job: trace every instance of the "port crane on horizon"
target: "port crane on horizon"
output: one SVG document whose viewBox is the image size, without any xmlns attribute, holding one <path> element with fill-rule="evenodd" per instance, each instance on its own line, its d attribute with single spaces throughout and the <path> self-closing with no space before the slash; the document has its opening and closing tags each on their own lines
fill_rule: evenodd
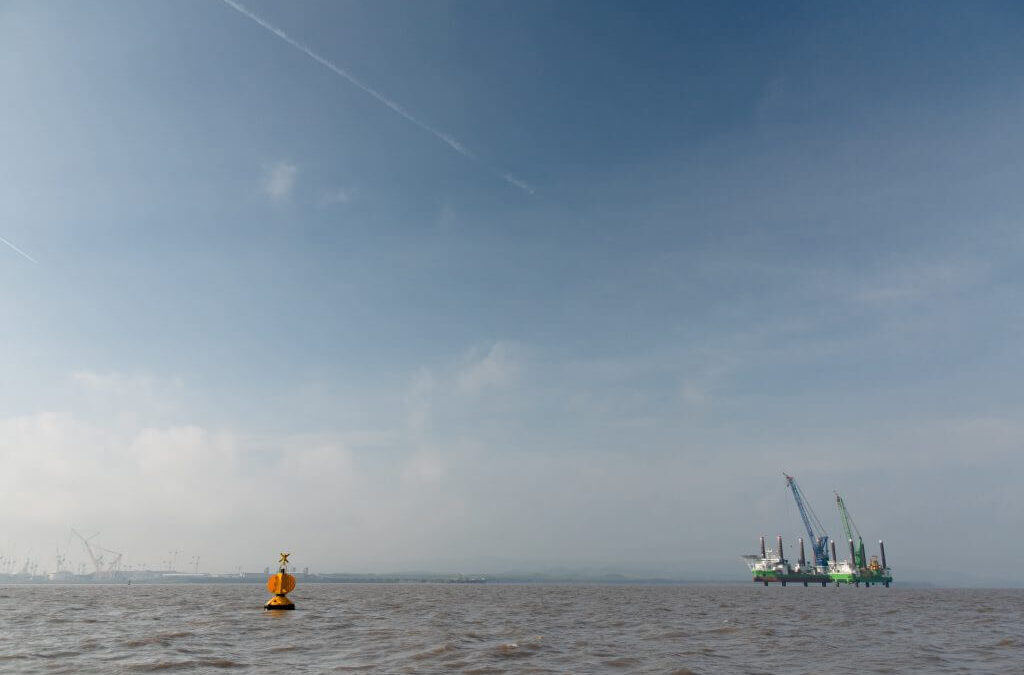
<svg viewBox="0 0 1024 675">
<path fill-rule="evenodd" d="M 783 472 L 787 485 L 791 490 L 799 512 L 809 536 L 814 558 L 815 566 L 827 568 L 829 563 L 829 555 L 828 550 L 829 536 L 821 522 L 803 496 L 802 491 L 797 484 L 795 478 Z"/>
<path fill-rule="evenodd" d="M 121 562 L 124 554 L 122 553 L 105 548 L 99 547 L 104 552 L 114 555 L 113 560 L 107 564 L 106 572 L 109 574 L 116 574 L 121 572 Z"/>
<path fill-rule="evenodd" d="M 94 567 L 96 577 L 102 576 L 104 571 L 102 567 L 103 563 L 103 555 L 98 556 L 94 553 L 93 549 L 89 542 L 100 534 L 97 533 L 88 538 L 84 537 L 83 535 L 73 528 L 71 528 L 71 532 L 81 540 Z"/>
</svg>

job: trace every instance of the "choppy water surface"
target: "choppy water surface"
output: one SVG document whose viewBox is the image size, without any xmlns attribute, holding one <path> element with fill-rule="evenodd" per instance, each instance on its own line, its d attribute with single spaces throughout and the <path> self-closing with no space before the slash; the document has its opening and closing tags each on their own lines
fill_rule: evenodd
<svg viewBox="0 0 1024 675">
<path fill-rule="evenodd" d="M 292 596 L 299 608 L 293 612 L 265 613 L 261 608 L 267 594 L 258 585 L 0 586 L 0 672 L 30 673 L 189 671 L 448 673 L 596 673 L 619 672 L 683 673 L 940 672 L 1024 672 L 1024 591 L 732 586 L 559 586 L 537 585 L 319 585 L 302 583 Z"/>
</svg>

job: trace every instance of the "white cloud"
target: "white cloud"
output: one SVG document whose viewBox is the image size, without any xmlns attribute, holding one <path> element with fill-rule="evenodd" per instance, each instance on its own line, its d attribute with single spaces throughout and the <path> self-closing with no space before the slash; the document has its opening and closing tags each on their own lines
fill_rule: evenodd
<svg viewBox="0 0 1024 675">
<path fill-rule="evenodd" d="M 982 266 L 966 260 L 925 263 L 906 266 L 877 275 L 854 289 L 853 301 L 882 308 L 887 307 L 902 307 L 908 304 L 945 296 L 958 292 L 978 282 L 985 272 Z"/>
<path fill-rule="evenodd" d="M 184 390 L 184 384 L 180 378 L 163 378 L 145 373 L 99 372 L 88 370 L 78 370 L 69 377 L 75 399 L 79 402 L 81 411 L 92 417 L 116 420 L 123 426 L 150 425 L 168 423 L 178 409 Z"/>
<path fill-rule="evenodd" d="M 127 398 L 136 401 L 140 398 L 167 398 L 181 391 L 183 384 L 180 378 L 159 378 L 145 373 L 99 372 L 87 370 L 73 372 L 70 380 L 86 394 L 107 397 Z"/>
<path fill-rule="evenodd" d="M 0 421 L 0 455 L 6 469 L 0 477 L 0 503 L 17 535 L 45 543 L 46 532 L 56 541 L 69 525 L 107 531 L 106 546 L 126 546 L 131 531 L 135 553 L 161 549 L 160 536 L 172 537 L 193 526 L 195 536 L 208 529 L 236 523 L 235 514 L 258 509 L 256 482 L 240 469 L 241 460 L 238 440 L 229 434 L 215 433 L 193 426 L 143 428 L 127 433 L 84 422 L 71 415 L 47 412 Z"/>
<path fill-rule="evenodd" d="M 445 472 L 442 460 L 438 452 L 429 450 L 417 452 L 406 464 L 402 473 L 403 483 L 435 483 L 441 480 Z"/>
<path fill-rule="evenodd" d="M 263 187 L 266 195 L 275 202 L 281 202 L 290 199 L 292 194 L 298 169 L 295 165 L 284 159 L 273 166 L 266 168 Z"/>
<path fill-rule="evenodd" d="M 174 420 L 155 419 L 132 410 L 132 392 L 155 398 L 188 396 L 175 381 L 152 376 L 82 371 L 72 377 L 78 389 L 119 400 L 102 415 L 47 411 L 0 420 L 0 508 L 6 515 L 0 554 L 23 560 L 29 549 L 42 568 L 52 568 L 54 546 L 66 546 L 70 525 L 88 535 L 100 531 L 99 545 L 125 553 L 125 564 L 161 566 L 172 549 L 180 550 L 179 565 L 200 554 L 202 571 L 263 568 L 280 549 L 295 549 L 297 564 L 314 570 L 387 571 L 427 567 L 449 572 L 483 559 L 480 570 L 501 570 L 513 556 L 577 562 L 584 558 L 616 562 L 624 541 L 645 561 L 688 554 L 656 535 L 687 513 L 699 513 L 702 504 L 717 503 L 718 536 L 690 524 L 703 546 L 724 556 L 765 527 L 775 527 L 791 508 L 779 487 L 777 471 L 798 467 L 816 505 L 825 504 L 832 488 L 849 489 L 865 526 L 883 519 L 861 468 L 850 469 L 851 456 L 890 470 L 872 478 L 882 496 L 922 471 L 1017 465 L 1024 429 L 1011 415 L 945 420 L 915 419 L 872 425 L 872 430 L 804 428 L 766 433 L 742 414 L 726 434 L 706 433 L 699 424 L 680 427 L 677 399 L 700 414 L 718 405 L 725 395 L 712 370 L 690 369 L 659 409 L 657 401 L 632 385 L 657 369 L 657 362 L 640 359 L 535 368 L 515 343 L 502 341 L 469 351 L 464 357 L 413 372 L 402 393 L 387 391 L 384 415 L 394 428 L 362 434 L 341 428 L 300 435 L 248 430 L 243 423 L 227 430 L 191 420 L 181 411 Z M 1007 512 L 1020 509 L 1010 478 L 985 492 Z M 761 522 L 750 522 L 746 493 L 775 495 Z M 539 435 L 520 423 L 533 413 L 525 405 L 539 407 L 555 421 Z M 577 389 L 585 415 L 563 415 L 550 407 Z M 885 534 L 927 553 L 927 545 L 897 523 Z M 89 563 L 79 542 L 70 540 L 71 567 Z"/>
<path fill-rule="evenodd" d="M 488 352 L 482 356 L 480 350 L 473 349 L 465 358 L 465 364 L 457 376 L 456 380 L 459 391 L 470 394 L 476 394 L 485 388 L 505 385 L 511 382 L 517 377 L 520 370 L 518 344 L 505 341 L 498 341 L 492 345 Z"/>
<path fill-rule="evenodd" d="M 53 565 L 53 544 L 65 545 L 70 527 L 100 534 L 100 545 L 125 552 L 125 565 L 160 565 L 170 547 L 201 555 L 205 569 L 225 571 L 258 560 L 284 546 L 301 550 L 303 559 L 336 569 L 341 561 L 364 565 L 365 557 L 324 541 L 324 527 L 342 528 L 347 537 L 386 544 L 402 536 L 401 531 L 382 529 L 383 522 L 413 523 L 421 496 L 416 486 L 440 478 L 439 464 L 427 456 L 415 458 L 408 468 L 403 464 L 369 473 L 361 472 L 353 452 L 328 438 L 242 437 L 234 432 L 213 430 L 190 424 L 128 429 L 83 421 L 70 414 L 46 412 L 0 420 L 0 507 L 7 516 L 5 555 L 11 542 L 25 555 L 28 548 L 44 567 Z M 73 545 L 70 552 L 73 563 L 88 563 L 81 548 Z M 390 514 L 379 514 L 385 504 Z"/>
<path fill-rule="evenodd" d="M 345 188 L 341 188 L 324 194 L 321 198 L 319 203 L 321 207 L 325 207 L 337 204 L 342 204 L 349 203 L 354 197 L 353 191 Z"/>
<path fill-rule="evenodd" d="M 699 406 L 707 403 L 711 400 L 707 389 L 698 383 L 691 381 L 684 381 L 681 388 L 681 396 L 684 403 L 688 406 Z"/>
<path fill-rule="evenodd" d="M 441 208 L 436 221 L 438 229 L 442 232 L 447 234 L 453 232 L 458 224 L 458 219 L 455 209 L 449 204 L 444 204 Z"/>
<path fill-rule="evenodd" d="M 0 419 L 0 509 L 7 515 L 5 541 L 0 543 L 0 556 L 32 557 L 43 569 L 52 569 L 54 546 L 66 547 L 72 569 L 90 565 L 82 547 L 69 538 L 70 527 L 101 534 L 95 544 L 125 553 L 124 565 L 165 566 L 170 549 L 183 551 L 178 561 L 200 554 L 204 570 L 229 571 L 241 564 L 252 570 L 282 547 L 302 552 L 296 559 L 321 570 L 372 569 L 404 563 L 417 552 L 408 543 L 423 535 L 422 550 L 444 550 L 444 544 L 420 532 L 425 521 L 434 535 L 458 536 L 457 522 L 464 509 L 457 491 L 438 491 L 449 457 L 425 436 L 434 383 L 426 369 L 416 376 L 409 398 L 413 409 L 408 430 L 392 433 L 356 434 L 344 432 L 296 435 L 213 429 L 193 422 L 167 421 L 152 413 L 184 395 L 180 382 L 151 376 L 82 370 L 69 376 L 77 397 L 69 404 L 74 412 L 41 412 Z M 354 546 L 339 545 L 339 536 Z"/>
<path fill-rule="evenodd" d="M 434 378 L 428 369 L 421 369 L 414 377 L 406 397 L 406 402 L 408 409 L 408 425 L 410 433 L 415 437 L 422 437 L 427 429 L 430 415 L 432 398 L 434 387 Z"/>
</svg>

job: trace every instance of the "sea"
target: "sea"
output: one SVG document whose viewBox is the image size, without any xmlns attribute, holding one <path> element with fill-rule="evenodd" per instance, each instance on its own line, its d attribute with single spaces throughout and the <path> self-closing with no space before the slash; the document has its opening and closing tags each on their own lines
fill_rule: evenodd
<svg viewBox="0 0 1024 675">
<path fill-rule="evenodd" d="M 301 584 L 291 595 L 296 611 L 264 612 L 265 590 L 257 584 L 140 585 L 29 585 L 0 587 L 0 673 L 139 673 L 156 672 L 349 673 L 1024 673 L 1024 590 L 978 590 L 797 586 L 719 585 L 339 584 Z"/>
</svg>

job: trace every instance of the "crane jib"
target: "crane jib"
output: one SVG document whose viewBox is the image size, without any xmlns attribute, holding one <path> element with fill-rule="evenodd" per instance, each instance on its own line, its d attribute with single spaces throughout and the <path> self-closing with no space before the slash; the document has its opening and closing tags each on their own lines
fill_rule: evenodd
<svg viewBox="0 0 1024 675">
<path fill-rule="evenodd" d="M 829 537 L 824 527 L 803 496 L 802 492 L 793 477 L 784 473 L 787 485 L 791 490 L 802 520 L 808 533 L 814 553 L 815 564 L 822 567 L 827 566 L 829 561 L 828 546 Z"/>
</svg>

